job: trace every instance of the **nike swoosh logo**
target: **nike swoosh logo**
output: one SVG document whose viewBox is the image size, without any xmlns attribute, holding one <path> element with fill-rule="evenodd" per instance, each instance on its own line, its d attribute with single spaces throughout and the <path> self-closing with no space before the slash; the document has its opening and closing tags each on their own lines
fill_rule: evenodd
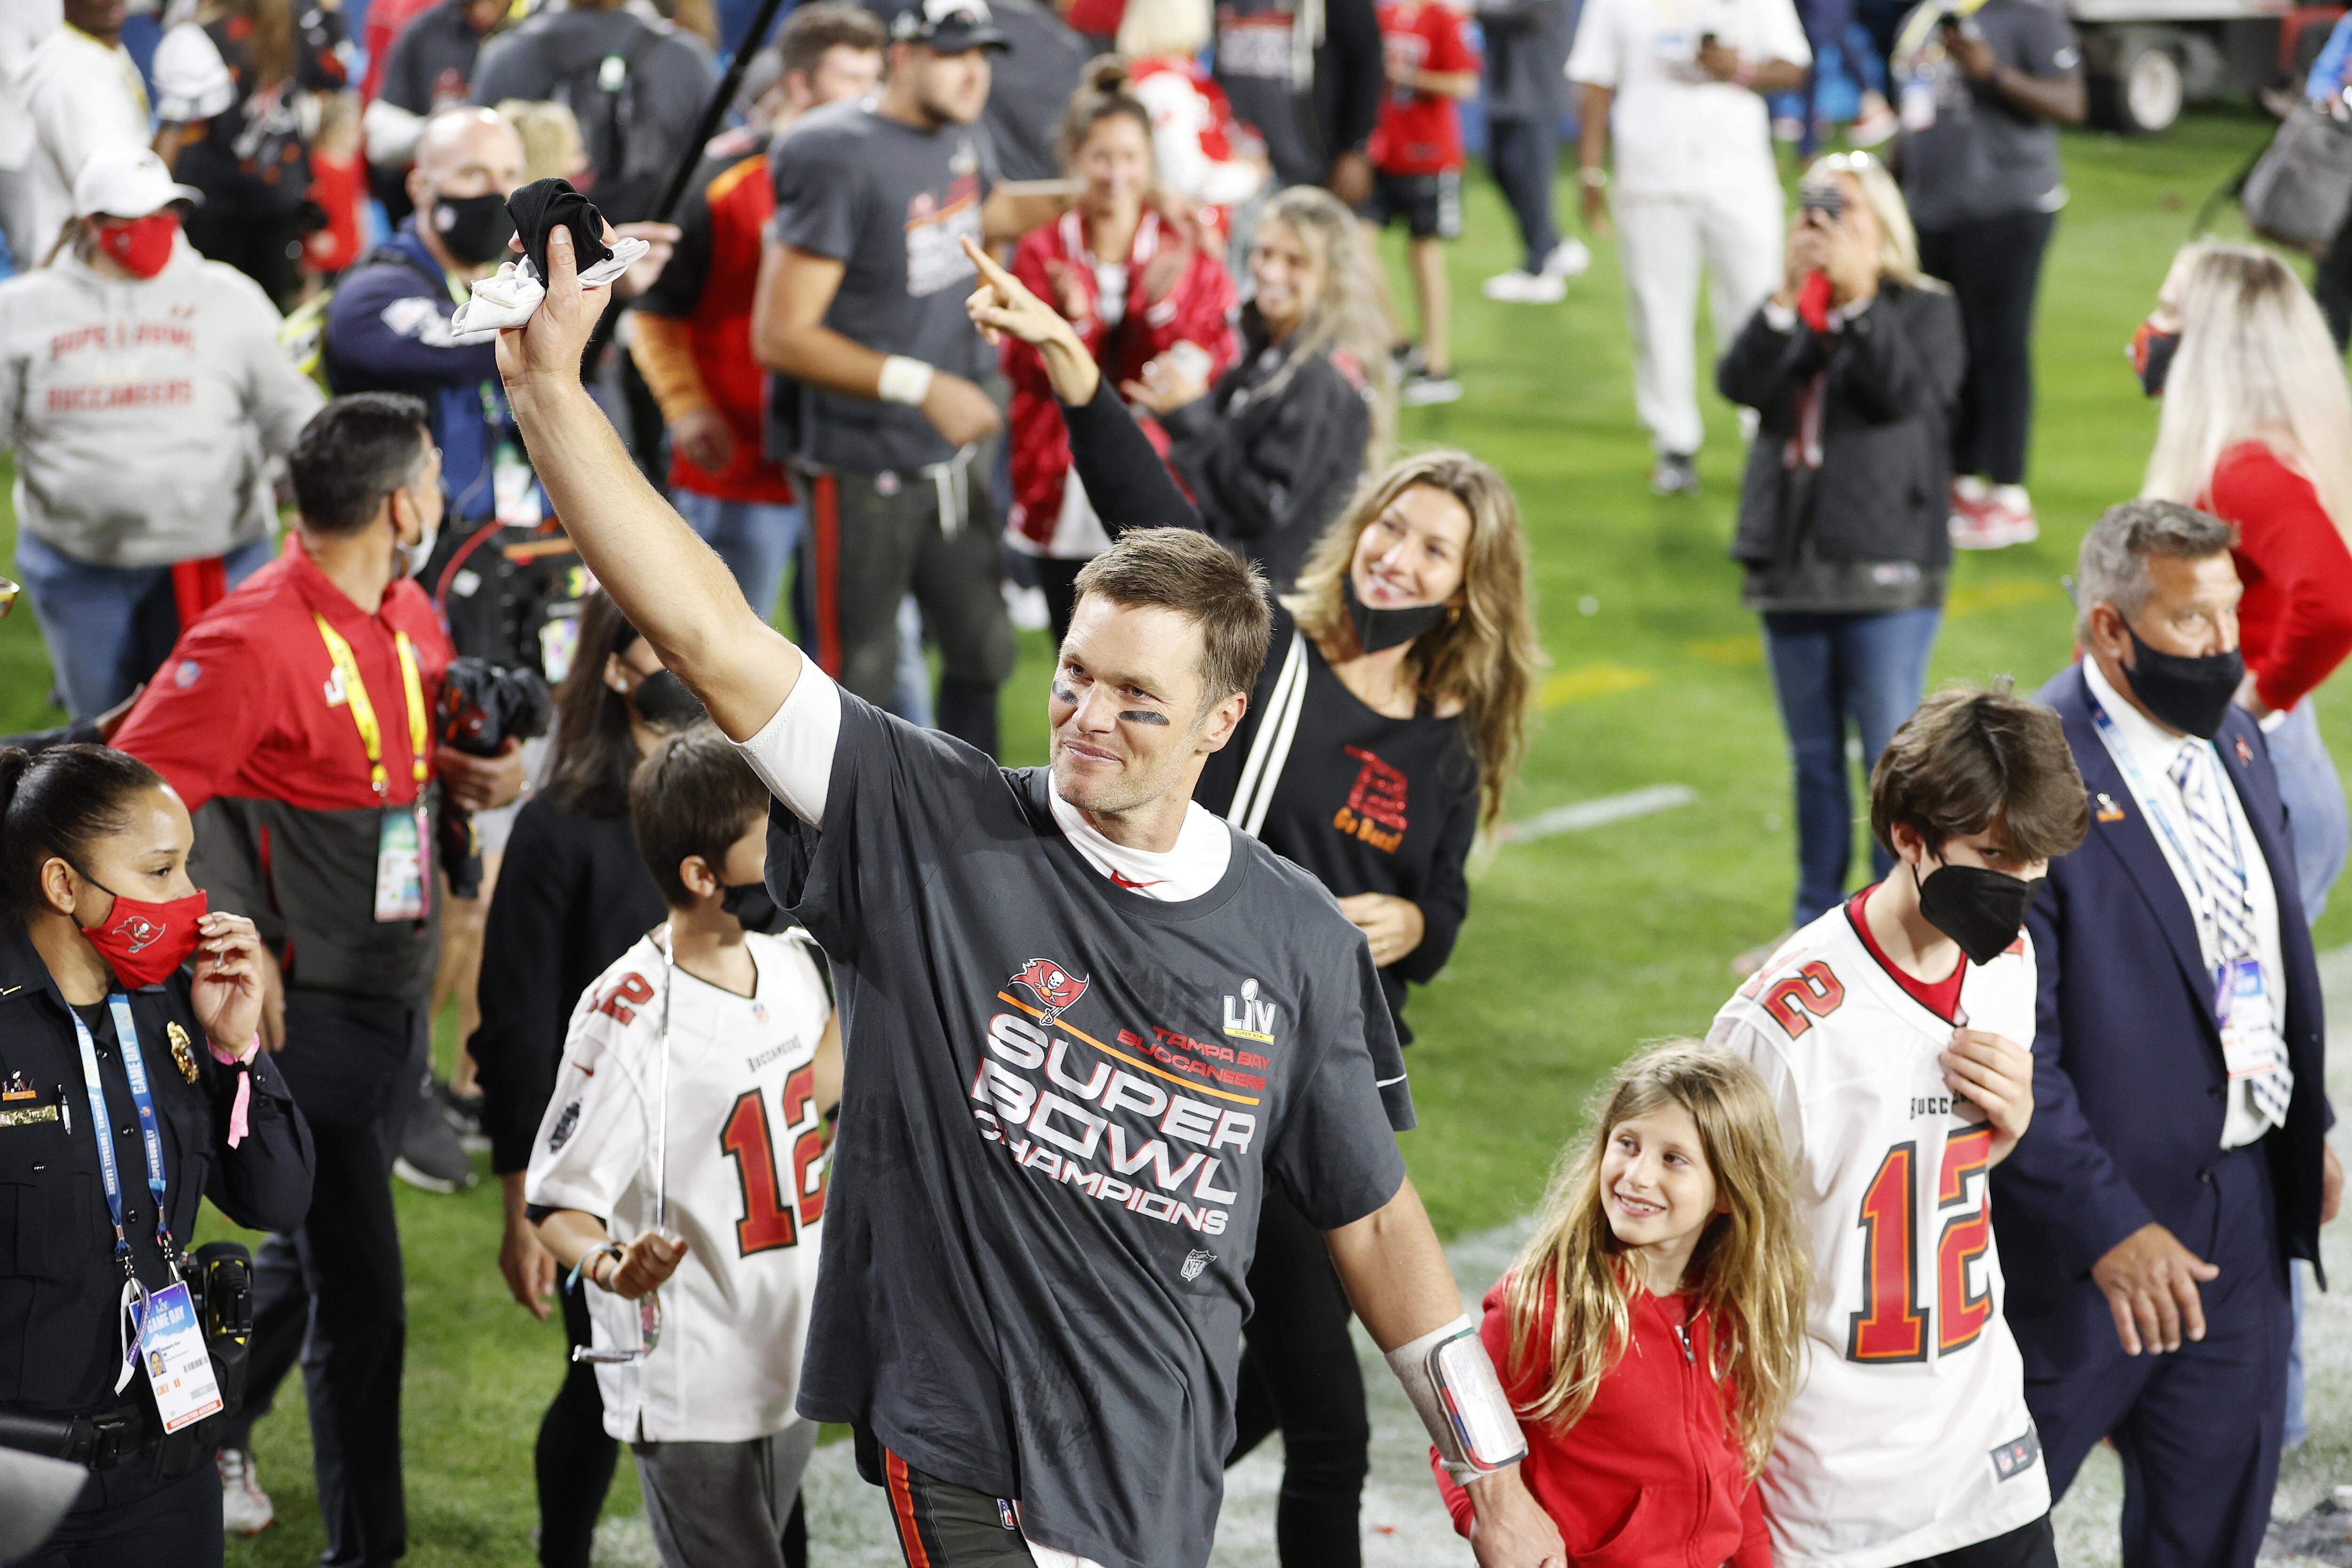
<svg viewBox="0 0 2352 1568">
<path fill-rule="evenodd" d="M 1138 890 L 1153 886 L 1163 885 L 1163 879 L 1156 879 L 1146 881 L 1139 881 L 1128 879 L 1120 872 L 1115 868 L 1109 872 L 1110 879 L 1117 886 L 1132 890 Z"/>
</svg>

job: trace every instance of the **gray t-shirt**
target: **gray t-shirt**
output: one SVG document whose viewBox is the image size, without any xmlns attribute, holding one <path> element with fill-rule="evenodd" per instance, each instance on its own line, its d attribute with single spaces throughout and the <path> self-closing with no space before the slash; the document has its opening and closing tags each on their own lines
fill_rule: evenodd
<svg viewBox="0 0 2352 1568">
<path fill-rule="evenodd" d="M 2031 119 L 2011 108 L 1990 84 L 1972 82 L 1946 54 L 1937 18 L 1954 7 L 1946 0 L 1927 0 L 1902 23 L 1892 61 L 1904 130 L 1899 149 L 1905 196 L 1916 227 L 1931 230 L 2032 210 L 2053 211 L 2065 200 L 2053 123 Z M 2030 76 L 2055 79 L 2080 68 L 2075 34 L 2061 11 L 2042 0 L 1987 0 L 1969 18 L 2000 61 Z"/>
<path fill-rule="evenodd" d="M 1045 770 L 1005 770 L 954 739 L 907 725 L 845 692 L 820 832 L 778 804 L 770 814 L 769 884 L 832 958 L 844 1033 L 846 1080 L 798 1409 L 811 1419 L 854 1423 L 920 1471 L 1018 1503 L 1030 1539 L 1113 1568 L 1201 1568 L 1213 1538 L 1234 1416 L 1239 1338 L 1261 1203 L 1269 1175 L 1325 1230 L 1364 1217 L 1395 1195 L 1405 1173 L 1391 1129 L 1412 1124 L 1401 1054 L 1366 943 L 1308 875 L 1237 832 L 1223 878 L 1199 898 L 1166 903 L 1123 889 L 1089 865 L 1054 821 Z"/>
<path fill-rule="evenodd" d="M 1325 176 L 1328 162 L 1307 116 L 1296 73 L 1294 54 L 1297 0 L 1221 0 L 1216 8 L 1214 76 L 1227 95 L 1236 118 L 1260 131 L 1278 184 L 1314 184 Z"/>
<path fill-rule="evenodd" d="M 777 202 L 770 233 L 781 244 L 844 263 L 845 272 L 824 324 L 868 349 L 915 358 L 969 379 L 980 380 L 993 359 L 963 310 L 976 269 L 959 246 L 961 237 L 982 239 L 982 206 L 996 181 L 992 152 L 982 127 L 955 125 L 928 132 L 887 118 L 865 103 L 840 103 L 814 112 L 794 125 L 771 150 L 769 163 Z M 917 408 L 800 385 L 800 456 L 819 466 L 866 473 L 908 469 L 949 459 L 956 450 Z"/>
</svg>

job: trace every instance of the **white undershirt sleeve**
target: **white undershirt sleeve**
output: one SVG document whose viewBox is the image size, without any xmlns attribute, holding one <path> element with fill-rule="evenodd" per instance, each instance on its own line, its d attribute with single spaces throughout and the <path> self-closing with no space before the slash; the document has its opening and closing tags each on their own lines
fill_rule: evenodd
<svg viewBox="0 0 2352 1568">
<path fill-rule="evenodd" d="M 841 722 L 841 698 L 837 686 L 814 661 L 803 658 L 800 675 L 788 697 L 768 721 L 751 739 L 735 743 L 767 787 L 795 814 L 813 827 L 821 827 Z"/>
</svg>

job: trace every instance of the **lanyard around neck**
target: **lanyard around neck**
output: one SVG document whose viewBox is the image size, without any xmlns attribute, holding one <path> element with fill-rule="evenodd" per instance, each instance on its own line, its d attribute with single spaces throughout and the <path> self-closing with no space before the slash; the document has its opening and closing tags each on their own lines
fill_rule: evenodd
<svg viewBox="0 0 2352 1568">
<path fill-rule="evenodd" d="M 341 679 L 344 694 L 370 765 L 372 787 L 380 798 L 387 795 L 388 777 L 383 764 L 381 727 L 351 646 L 320 615 L 314 614 L 314 621 Z M 405 631 L 394 631 L 394 640 L 402 672 L 411 741 L 413 778 L 420 792 L 429 776 L 426 757 L 429 728 L 418 668 L 411 640 Z"/>
<path fill-rule="evenodd" d="M 2199 872 L 2197 860 L 2173 822 L 2165 798 L 2150 787 L 2133 757 L 2133 749 L 2096 696 L 2086 692 L 2095 726 L 2131 787 L 2171 847 L 2180 867 L 2196 889 L 2197 898 L 2194 912 L 2202 943 L 2210 926 L 2214 952 L 2221 952 L 2217 895 Z M 2225 799 L 2221 803 L 2232 855 L 2241 876 L 2243 916 L 2249 933 L 2255 930 L 2254 900 L 2235 821 Z M 2175 787 L 2184 810 L 2188 809 L 2185 793 Z M 2219 767 L 2217 758 L 2200 759 Z M 2209 742 L 2196 742 L 2200 745 L 2210 750 Z"/>
<path fill-rule="evenodd" d="M 154 1204 L 157 1242 L 168 1268 L 173 1265 L 173 1250 L 166 1216 L 166 1188 L 159 1127 L 128 996 L 116 992 L 108 998 L 126 1075 L 136 1107 L 147 1170 L 147 1184 Z M 71 1010 L 100 1159 L 101 1178 L 114 1226 L 116 1257 L 128 1276 L 132 1267 L 125 1224 L 121 1179 L 117 1160 L 111 1118 L 100 1072 L 93 1037 L 79 1013 Z"/>
</svg>

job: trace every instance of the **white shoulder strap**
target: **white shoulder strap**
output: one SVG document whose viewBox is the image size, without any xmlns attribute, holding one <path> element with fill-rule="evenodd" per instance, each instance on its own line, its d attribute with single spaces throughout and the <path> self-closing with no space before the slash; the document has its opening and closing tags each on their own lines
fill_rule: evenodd
<svg viewBox="0 0 2352 1568">
<path fill-rule="evenodd" d="M 1296 630 L 1244 765 L 1226 820 L 1252 837 L 1258 836 L 1294 742 L 1307 683 L 1307 662 L 1305 632 Z"/>
</svg>

